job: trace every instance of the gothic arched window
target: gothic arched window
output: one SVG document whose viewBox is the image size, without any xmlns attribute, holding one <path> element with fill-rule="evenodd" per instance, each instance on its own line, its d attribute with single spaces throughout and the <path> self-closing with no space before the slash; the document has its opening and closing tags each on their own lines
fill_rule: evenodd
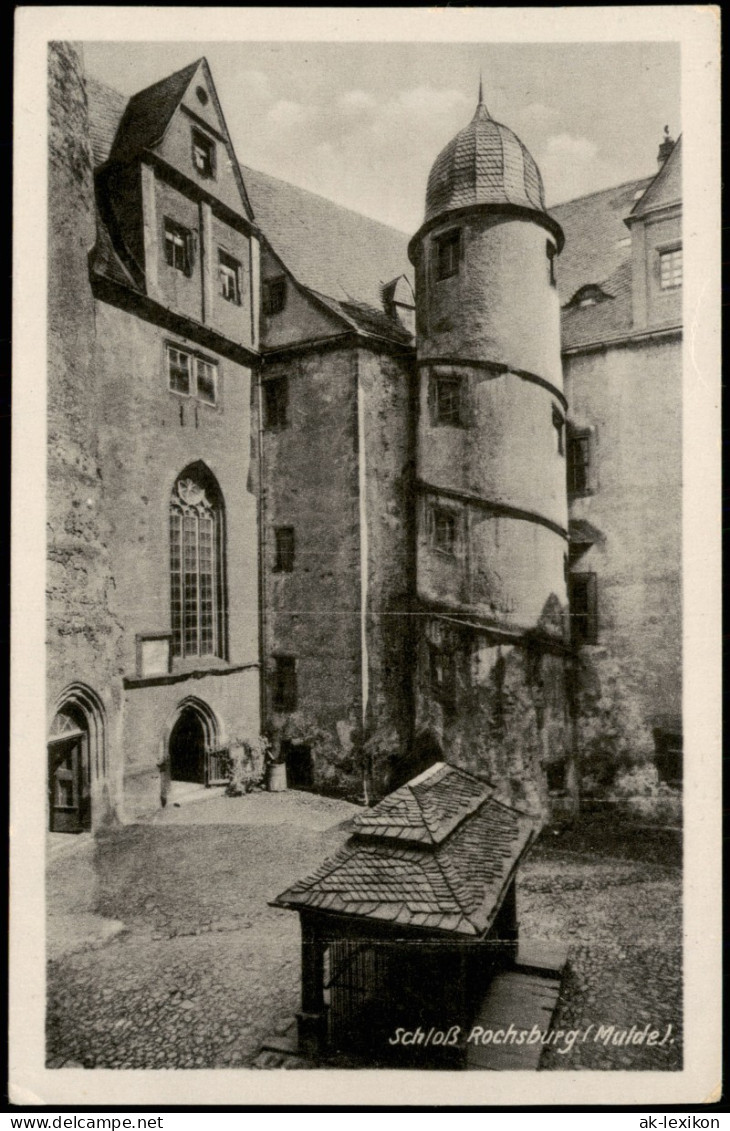
<svg viewBox="0 0 730 1131">
<path fill-rule="evenodd" d="M 172 657 L 226 657 L 224 562 L 223 503 L 216 481 L 203 465 L 196 465 L 181 474 L 174 486 L 170 504 L 170 549 Z"/>
</svg>

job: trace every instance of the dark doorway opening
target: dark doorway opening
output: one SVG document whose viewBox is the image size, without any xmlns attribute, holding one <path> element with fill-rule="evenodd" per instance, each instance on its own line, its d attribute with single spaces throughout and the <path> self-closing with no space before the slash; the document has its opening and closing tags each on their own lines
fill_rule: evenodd
<svg viewBox="0 0 730 1131">
<path fill-rule="evenodd" d="M 281 745 L 282 753 L 287 769 L 287 784 L 289 788 L 294 789 L 308 790 L 313 788 L 314 783 L 313 764 L 311 749 L 309 745 L 284 740 Z"/>
<path fill-rule="evenodd" d="M 205 753 L 205 734 L 202 721 L 195 709 L 189 707 L 184 709 L 174 726 L 169 741 L 170 778 L 174 781 L 204 783 Z"/>
<path fill-rule="evenodd" d="M 389 788 L 391 792 L 423 773 L 433 765 L 443 760 L 443 752 L 437 739 L 431 732 L 426 732 L 416 737 L 409 757 L 400 757 L 395 763 L 391 772 L 391 780 Z"/>
<path fill-rule="evenodd" d="M 52 725 L 52 736 L 48 744 L 48 767 L 50 831 L 55 832 L 78 833 L 91 828 L 91 792 L 88 729 L 85 717 L 79 709 L 71 707 L 57 714 Z"/>
</svg>

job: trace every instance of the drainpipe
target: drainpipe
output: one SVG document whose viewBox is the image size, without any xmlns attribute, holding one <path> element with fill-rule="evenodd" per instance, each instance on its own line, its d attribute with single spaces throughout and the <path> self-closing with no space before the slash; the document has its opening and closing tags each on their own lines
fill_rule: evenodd
<svg viewBox="0 0 730 1131">
<path fill-rule="evenodd" d="M 263 365 L 259 362 L 256 384 L 257 396 L 258 472 L 258 570 L 259 622 L 259 688 L 260 710 L 260 729 L 263 734 L 267 723 L 267 680 L 266 657 L 266 580 L 265 569 L 266 563 L 265 474 L 262 380 L 263 376 Z"/>
<path fill-rule="evenodd" d="M 365 436 L 365 413 L 364 396 L 360 377 L 359 360 L 359 349 L 354 352 L 355 366 L 355 377 L 357 396 L 357 432 L 360 572 L 360 604 L 361 728 L 363 772 L 363 789 L 365 805 L 371 805 L 371 769 L 369 756 L 365 753 L 365 741 L 369 699 L 369 664 L 367 634 L 368 569 L 367 488 L 367 478 Z"/>
</svg>

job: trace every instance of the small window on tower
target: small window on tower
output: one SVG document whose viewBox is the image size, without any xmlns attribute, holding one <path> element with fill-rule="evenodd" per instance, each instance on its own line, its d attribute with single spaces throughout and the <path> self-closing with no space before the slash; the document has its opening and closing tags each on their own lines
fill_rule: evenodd
<svg viewBox="0 0 730 1131">
<path fill-rule="evenodd" d="M 556 450 L 559 455 L 564 455 L 564 418 L 558 409 L 553 404 L 552 413 L 552 421 L 555 438 Z"/>
<path fill-rule="evenodd" d="M 549 239 L 546 243 L 546 254 L 548 262 L 548 275 L 550 286 L 556 286 L 555 261 L 556 253 L 556 247 Z"/>
<path fill-rule="evenodd" d="M 193 128 L 192 135 L 192 157 L 194 166 L 200 175 L 207 177 L 213 177 L 215 172 L 215 144 L 213 140 L 199 130 Z"/>
<path fill-rule="evenodd" d="M 461 234 L 460 229 L 454 229 L 436 237 L 435 241 L 437 256 L 437 279 L 444 279 L 457 274 L 459 269 L 461 241 Z"/>
<path fill-rule="evenodd" d="M 442 553 L 450 555 L 455 555 L 457 540 L 457 516 L 452 510 L 441 507 L 433 507 L 431 516 L 432 524 L 432 542 L 433 548 Z"/>
<path fill-rule="evenodd" d="M 432 421 L 435 426 L 442 425 L 459 426 L 463 423 L 462 418 L 462 388 L 463 380 L 460 376 L 452 375 L 437 375 L 433 377 L 432 392 Z"/>
</svg>

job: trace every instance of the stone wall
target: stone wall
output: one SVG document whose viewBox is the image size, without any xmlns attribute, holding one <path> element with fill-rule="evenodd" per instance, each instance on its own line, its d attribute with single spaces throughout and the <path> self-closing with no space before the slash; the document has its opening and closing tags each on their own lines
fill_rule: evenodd
<svg viewBox="0 0 730 1131">
<path fill-rule="evenodd" d="M 48 403 L 47 520 L 48 538 L 47 599 L 47 705 L 49 724 L 65 691 L 71 684 L 87 686 L 102 702 L 108 780 L 92 780 L 92 819 L 95 824 L 114 818 L 120 802 L 120 631 L 109 547 L 110 530 L 104 516 L 105 488 L 97 444 L 99 388 L 94 360 L 95 333 L 94 304 L 89 284 L 87 258 L 96 236 L 86 97 L 81 49 L 73 44 L 52 43 L 49 48 L 49 164 Z"/>
<path fill-rule="evenodd" d="M 262 502 L 262 530 L 264 565 L 264 656 L 266 684 L 266 724 L 275 743 L 290 741 L 311 747 L 315 791 L 363 796 L 362 738 L 361 605 L 360 570 L 360 506 L 358 473 L 357 356 L 355 351 L 322 349 L 265 366 L 264 381 L 285 377 L 288 385 L 287 425 L 279 429 L 265 429 L 261 435 L 262 452 L 261 471 L 265 487 Z M 297 703 L 294 711 L 277 711 L 274 701 L 276 657 L 293 657 L 296 663 Z M 295 560 L 290 573 L 276 570 L 275 529 L 284 525 L 294 528 Z"/>
<path fill-rule="evenodd" d="M 654 760 L 654 727 L 679 727 L 681 716 L 681 644 L 682 640 L 681 549 L 681 341 L 676 338 L 575 355 L 566 359 L 566 378 L 572 418 L 577 425 L 594 427 L 594 493 L 570 500 L 571 518 L 589 522 L 598 534 L 593 544 L 572 566 L 577 571 L 597 574 L 597 643 L 581 648 L 577 668 L 577 743 L 584 790 L 607 797 L 636 766 Z"/>
</svg>

